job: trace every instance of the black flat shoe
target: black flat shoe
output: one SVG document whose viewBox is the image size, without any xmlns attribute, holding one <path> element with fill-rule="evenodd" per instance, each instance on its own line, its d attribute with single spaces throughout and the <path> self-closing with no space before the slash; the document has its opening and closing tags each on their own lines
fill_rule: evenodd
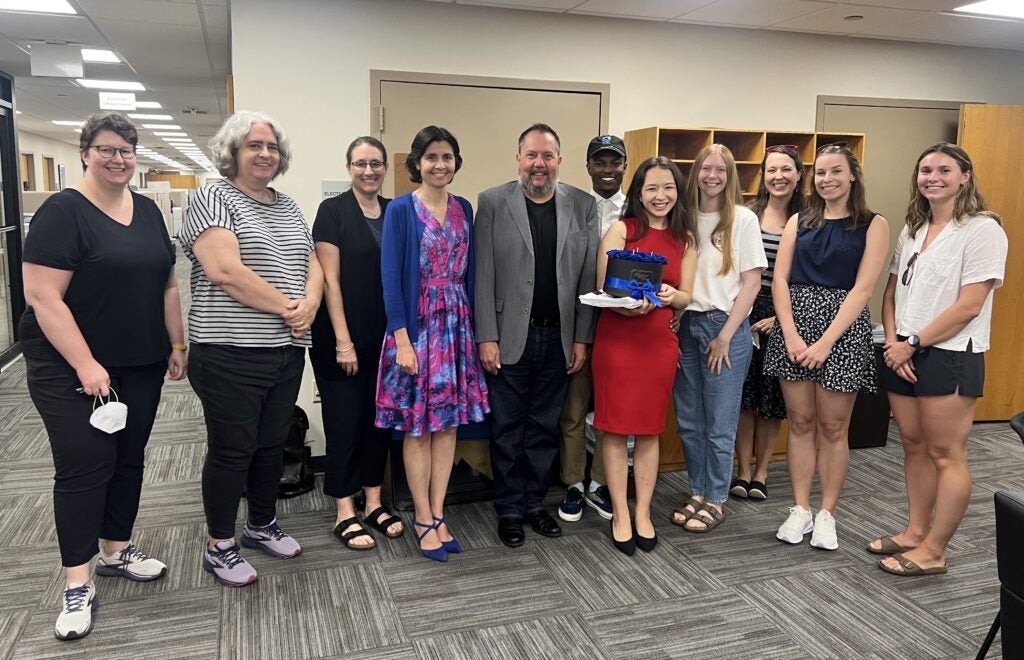
<svg viewBox="0 0 1024 660">
<path fill-rule="evenodd" d="M 498 519 L 498 535 L 503 544 L 512 548 L 521 547 L 524 543 L 525 537 L 522 519 L 511 517 L 503 517 Z"/>
<path fill-rule="evenodd" d="M 742 479 L 736 478 L 732 480 L 730 487 L 730 494 L 734 497 L 744 499 L 748 498 L 750 483 Z"/>
<path fill-rule="evenodd" d="M 620 541 L 615 538 L 614 533 L 614 519 L 609 521 L 610 525 L 610 531 L 611 539 L 615 548 L 624 554 L 631 557 L 635 552 L 637 547 L 636 536 L 631 530 L 631 535 L 629 539 L 625 541 Z"/>
<path fill-rule="evenodd" d="M 547 537 L 560 537 L 562 534 L 562 530 L 556 521 L 543 509 L 526 513 L 524 519 L 529 524 L 533 531 Z"/>
<path fill-rule="evenodd" d="M 644 537 L 634 530 L 636 547 L 645 552 L 651 552 L 658 545 L 658 539 L 657 535 L 650 537 Z"/>
<path fill-rule="evenodd" d="M 766 484 L 763 482 L 755 481 L 751 481 L 748 490 L 748 499 L 766 500 L 768 496 L 768 490 Z"/>
</svg>

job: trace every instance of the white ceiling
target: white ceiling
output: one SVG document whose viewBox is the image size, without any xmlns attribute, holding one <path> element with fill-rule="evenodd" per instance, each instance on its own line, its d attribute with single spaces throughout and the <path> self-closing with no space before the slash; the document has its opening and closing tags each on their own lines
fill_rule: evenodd
<svg viewBox="0 0 1024 660">
<path fill-rule="evenodd" d="M 429 0 L 427 1 L 539 11 L 755 29 L 777 30 L 1015 50 L 1024 51 L 1024 20 L 1001 20 L 950 15 L 955 7 L 970 3 L 974 0 Z M 851 16 L 861 16 L 861 20 L 845 20 Z"/>
<path fill-rule="evenodd" d="M 53 125 L 50 120 L 80 120 L 98 108 L 98 92 L 81 88 L 68 79 L 30 76 L 29 43 L 62 43 L 113 50 L 123 60 L 123 64 L 84 64 L 86 78 L 135 80 L 145 85 L 148 91 L 137 93 L 138 100 L 157 100 L 164 108 L 139 112 L 170 114 L 195 143 L 205 149 L 206 142 L 227 116 L 226 78 L 230 73 L 230 0 L 67 0 L 79 12 L 77 17 L 0 11 L 0 69 L 15 76 L 18 128 L 78 145 L 72 128 Z M 959 17 L 945 13 L 968 0 L 426 0 L 426 1 L 645 20 L 901 40 L 1024 51 L 1024 22 Z M 140 130 L 140 142 L 182 162 L 182 156 L 146 130 Z M 860 21 L 844 20 L 853 15 L 864 16 Z M 185 109 L 196 109 L 205 114 L 187 114 Z"/>
<path fill-rule="evenodd" d="M 175 123 L 205 151 L 207 141 L 227 116 L 226 78 L 230 73 L 230 29 L 228 0 L 68 0 L 79 13 L 75 16 L 0 11 L 0 69 L 15 76 L 15 99 L 19 129 L 78 145 L 78 137 L 71 127 L 53 125 L 50 120 L 81 120 L 98 109 L 98 90 L 86 90 L 67 78 L 30 76 L 29 44 L 43 42 L 113 50 L 120 58 L 123 64 L 84 63 L 84 77 L 107 80 L 134 80 L 142 83 L 148 91 L 136 92 L 137 100 L 157 101 L 163 106 L 161 110 L 141 109 L 136 112 L 173 115 Z M 199 169 L 149 130 L 140 129 L 140 143 Z M 141 163 L 156 167 L 159 163 L 139 158 Z M 205 114 L 187 114 L 185 109 L 197 109 Z"/>
</svg>

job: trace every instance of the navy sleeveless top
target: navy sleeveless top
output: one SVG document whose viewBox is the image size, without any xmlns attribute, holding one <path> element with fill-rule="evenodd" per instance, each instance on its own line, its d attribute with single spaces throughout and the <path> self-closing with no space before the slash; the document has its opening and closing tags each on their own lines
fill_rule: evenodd
<svg viewBox="0 0 1024 660">
<path fill-rule="evenodd" d="M 854 286 L 858 269 L 866 246 L 866 235 L 870 222 L 852 231 L 847 229 L 850 217 L 841 219 L 827 220 L 820 229 L 812 229 L 801 225 L 798 230 L 789 282 L 793 284 L 805 284 L 850 290 Z"/>
</svg>

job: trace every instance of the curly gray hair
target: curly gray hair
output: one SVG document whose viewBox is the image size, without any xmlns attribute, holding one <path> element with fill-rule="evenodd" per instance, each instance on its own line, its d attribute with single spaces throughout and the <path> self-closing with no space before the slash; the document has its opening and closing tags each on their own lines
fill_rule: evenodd
<svg viewBox="0 0 1024 660">
<path fill-rule="evenodd" d="M 226 178 L 231 179 L 237 175 L 236 154 L 254 124 L 263 123 L 269 126 L 277 139 L 280 161 L 275 177 L 283 175 L 288 170 L 291 158 L 290 143 L 279 122 L 263 112 L 242 110 L 237 112 L 227 119 L 208 144 L 213 156 L 213 162 L 220 174 Z"/>
</svg>

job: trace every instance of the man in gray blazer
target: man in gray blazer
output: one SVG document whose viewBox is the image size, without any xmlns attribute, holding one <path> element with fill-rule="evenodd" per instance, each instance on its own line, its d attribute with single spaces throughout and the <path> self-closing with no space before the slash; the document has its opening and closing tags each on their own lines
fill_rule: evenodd
<svg viewBox="0 0 1024 660">
<path fill-rule="evenodd" d="M 476 265 L 475 327 L 481 362 L 486 371 L 491 403 L 492 439 L 490 445 L 499 538 L 510 548 L 524 544 L 524 519 L 539 535 L 560 536 L 561 528 L 543 508 L 550 472 L 559 450 L 559 420 L 570 376 L 582 367 L 593 339 L 595 319 L 592 308 L 580 304 L 577 296 L 595 289 L 595 257 L 599 238 L 598 215 L 592 195 L 556 180 L 561 159 L 558 134 L 546 124 L 535 124 L 520 134 L 517 159 L 520 179 L 484 191 L 479 195 L 474 232 Z"/>
</svg>

